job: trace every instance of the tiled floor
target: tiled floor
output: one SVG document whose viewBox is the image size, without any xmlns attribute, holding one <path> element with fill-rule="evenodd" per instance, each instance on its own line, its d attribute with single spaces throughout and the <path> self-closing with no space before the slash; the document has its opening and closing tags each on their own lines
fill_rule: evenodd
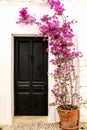
<svg viewBox="0 0 87 130">
<path fill-rule="evenodd" d="M 59 124 L 57 123 L 48 123 L 47 121 L 47 117 L 43 117 L 39 116 L 40 117 L 37 116 L 33 117 L 29 116 L 31 117 L 27 116 L 23 116 L 23 117 L 18 116 L 14 118 L 13 123 L 13 124 L 9 126 L 5 126 L 1 129 L 4 130 L 62 130 L 59 128 Z M 79 130 L 83 129 L 81 130 L 87 130 L 87 123 L 80 123 L 80 127 Z"/>
<path fill-rule="evenodd" d="M 2 130 L 59 130 L 58 127 L 58 123 L 49 123 L 49 125 L 47 121 L 48 117 L 44 116 L 24 116 L 20 117 L 22 116 L 16 116 L 18 117 L 14 117 L 13 124 L 9 126 L 4 126 Z"/>
</svg>

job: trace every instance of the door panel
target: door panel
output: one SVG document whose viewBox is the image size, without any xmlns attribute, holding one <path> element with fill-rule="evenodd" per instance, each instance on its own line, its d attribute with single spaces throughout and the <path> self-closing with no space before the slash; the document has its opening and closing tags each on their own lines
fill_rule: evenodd
<svg viewBox="0 0 87 130">
<path fill-rule="evenodd" d="M 38 42 L 34 42 L 33 45 L 33 53 L 34 57 L 33 64 L 33 72 L 34 70 L 33 80 L 40 81 L 40 80 L 43 81 L 43 77 L 44 79 L 43 75 L 44 76 L 43 74 L 44 68 L 43 69 L 44 63 L 43 65 L 44 59 L 44 57 L 43 52 L 44 54 L 43 49 L 43 43 Z"/>
<path fill-rule="evenodd" d="M 18 66 L 19 74 L 18 72 L 19 76 L 19 80 L 26 81 L 27 80 L 28 82 L 29 78 L 30 68 L 29 70 L 30 66 L 29 62 L 27 62 L 29 57 L 29 54 L 30 50 L 28 49 L 30 49 L 28 45 L 29 44 L 25 42 L 24 44 L 23 41 L 21 45 L 21 42 L 18 46 L 18 52 L 19 52 L 18 56 L 18 60 L 19 62 Z M 25 75 L 25 76 L 24 77 L 24 75 Z"/>
<path fill-rule="evenodd" d="M 37 38 L 27 37 L 14 37 L 14 80 L 15 104 L 15 115 L 47 115 L 48 113 L 48 80 L 47 76 L 48 66 L 48 56 L 46 50 L 47 46 L 47 42 L 43 42 L 43 40 L 41 37 Z"/>
<path fill-rule="evenodd" d="M 30 114 L 30 110 L 29 107 L 30 109 L 30 104 L 28 100 L 26 99 L 30 98 L 29 93 L 30 92 L 19 92 L 18 97 L 17 95 L 18 99 L 17 97 L 17 102 L 16 106 L 17 104 L 16 109 L 16 113 L 14 114 L 19 115 L 29 115 Z M 25 104 L 26 102 L 26 106 Z"/>
</svg>

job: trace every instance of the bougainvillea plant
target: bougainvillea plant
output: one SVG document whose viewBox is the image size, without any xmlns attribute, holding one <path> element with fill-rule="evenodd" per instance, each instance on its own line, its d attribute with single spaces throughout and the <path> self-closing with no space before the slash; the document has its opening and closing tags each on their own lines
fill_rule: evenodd
<svg viewBox="0 0 87 130">
<path fill-rule="evenodd" d="M 62 108 L 65 109 L 73 109 L 74 104 L 75 105 L 79 105 L 81 100 L 81 95 L 80 97 L 79 92 L 77 86 L 77 82 L 78 76 L 76 73 L 76 67 L 74 63 L 75 59 L 77 59 L 82 56 L 81 52 L 76 50 L 75 44 L 73 39 L 75 35 L 74 36 L 74 32 L 71 26 L 73 24 L 77 21 L 73 21 L 75 20 L 68 21 L 68 16 L 67 16 L 64 14 L 65 10 L 64 5 L 59 1 L 61 0 L 48 0 L 48 4 L 49 2 L 50 9 L 54 10 L 54 14 L 52 15 L 46 14 L 40 18 L 40 21 L 38 22 L 35 17 L 31 16 L 28 12 L 28 8 L 22 8 L 20 12 L 19 10 L 19 17 L 17 23 L 33 24 L 34 23 L 35 25 L 36 23 L 39 28 L 41 34 L 44 38 L 45 39 L 49 38 L 49 49 L 47 49 L 53 56 L 53 57 L 50 62 L 55 66 L 54 72 L 50 74 L 53 76 L 53 77 L 55 81 L 52 91 L 53 96 L 54 94 L 55 100 L 53 104 L 53 105 L 57 104 L 58 105 L 62 105 Z M 61 16 L 62 20 L 61 22 L 60 18 Z"/>
</svg>

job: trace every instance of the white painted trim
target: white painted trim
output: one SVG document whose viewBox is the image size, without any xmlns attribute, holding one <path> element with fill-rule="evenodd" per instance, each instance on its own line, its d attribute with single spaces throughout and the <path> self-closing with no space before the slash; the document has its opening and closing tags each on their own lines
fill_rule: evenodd
<svg viewBox="0 0 87 130">
<path fill-rule="evenodd" d="M 11 90 L 11 119 L 13 122 L 14 112 L 14 35 L 11 35 L 11 87 L 12 85 Z"/>
</svg>

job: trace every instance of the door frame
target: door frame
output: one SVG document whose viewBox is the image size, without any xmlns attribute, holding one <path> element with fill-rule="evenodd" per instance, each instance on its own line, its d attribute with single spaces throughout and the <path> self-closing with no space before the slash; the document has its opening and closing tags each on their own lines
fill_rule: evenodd
<svg viewBox="0 0 87 130">
<path fill-rule="evenodd" d="M 12 110 L 11 108 L 12 112 L 11 110 L 12 116 L 13 118 L 14 116 L 14 95 L 15 97 L 14 92 L 14 39 L 15 35 L 17 37 L 23 37 L 21 36 L 26 37 L 34 37 L 34 35 L 22 35 L 16 34 L 12 34 L 11 38 L 12 42 L 11 47 L 11 55 L 12 53 L 11 58 L 11 71 L 12 69 L 11 74 L 11 79 L 12 77 L 11 84 L 12 84 L 11 93 L 12 100 L 11 104 Z M 38 37 L 43 37 L 40 35 L 38 35 Z M 49 53 L 48 56 L 49 58 Z M 48 65 L 49 67 L 49 62 Z M 48 90 L 49 91 L 49 87 Z M 49 109 L 49 107 L 47 108 Z M 48 93 L 49 93 L 50 92 L 48 92 Z M 48 99 L 49 99 L 49 98 L 48 97 Z M 50 110 L 48 110 L 48 111 L 49 111 Z M 49 115 L 49 112 L 48 113 Z M 48 117 L 48 116 L 47 115 L 47 117 Z"/>
<path fill-rule="evenodd" d="M 11 118 L 13 122 L 14 114 L 14 38 L 15 36 L 20 37 L 24 36 L 27 37 L 32 37 L 35 35 L 33 34 L 11 34 Z M 49 74 L 48 76 L 48 114 L 47 119 L 48 117 L 48 122 L 54 122 L 59 120 L 56 109 L 55 110 L 55 106 L 51 107 L 53 106 L 49 106 L 49 103 L 53 102 L 54 98 L 52 95 L 51 91 L 53 84 L 54 81 L 53 80 Z M 51 65 L 49 61 L 50 61 L 51 56 L 48 52 L 48 73 L 52 71 L 53 70 Z M 41 37 L 41 35 L 37 35 L 40 37 Z M 49 45 L 49 40 L 48 43 Z"/>
</svg>

